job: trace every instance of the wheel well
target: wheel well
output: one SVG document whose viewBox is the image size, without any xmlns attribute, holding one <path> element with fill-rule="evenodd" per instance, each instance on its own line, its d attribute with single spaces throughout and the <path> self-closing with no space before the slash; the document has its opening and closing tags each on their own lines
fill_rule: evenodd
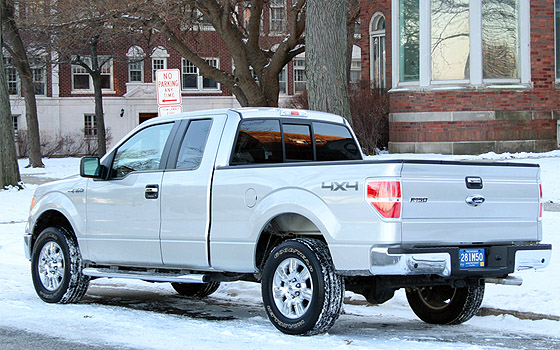
<svg viewBox="0 0 560 350">
<path fill-rule="evenodd" d="M 35 241 L 39 235 L 45 228 L 53 226 L 61 226 L 67 228 L 74 236 L 74 232 L 72 226 L 66 217 L 61 213 L 55 210 L 50 210 L 43 213 L 37 220 L 33 229 L 33 233 L 31 245 L 31 250 L 35 242 Z"/>
<path fill-rule="evenodd" d="M 294 238 L 312 238 L 321 240 L 326 242 L 325 238 L 318 227 L 311 221 L 302 215 L 293 213 L 286 213 L 277 216 L 270 221 L 264 228 L 261 233 L 256 247 L 255 264 L 259 271 L 262 271 L 270 253 L 274 248 L 286 240 Z"/>
</svg>

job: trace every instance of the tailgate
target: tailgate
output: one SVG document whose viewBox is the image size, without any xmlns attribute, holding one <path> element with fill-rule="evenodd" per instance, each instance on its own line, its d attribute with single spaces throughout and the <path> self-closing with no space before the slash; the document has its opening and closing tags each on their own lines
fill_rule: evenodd
<svg viewBox="0 0 560 350">
<path fill-rule="evenodd" d="M 402 217 L 402 242 L 418 245 L 474 244 L 519 241 L 537 241 L 539 236 L 539 167 L 531 164 L 448 162 L 411 161 L 403 164 L 401 179 L 403 200 Z"/>
</svg>

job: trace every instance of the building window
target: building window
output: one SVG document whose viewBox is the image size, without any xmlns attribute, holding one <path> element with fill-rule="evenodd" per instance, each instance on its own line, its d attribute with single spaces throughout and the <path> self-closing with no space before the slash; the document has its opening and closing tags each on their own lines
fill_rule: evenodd
<svg viewBox="0 0 560 350">
<path fill-rule="evenodd" d="M 8 91 L 10 95 L 19 95 L 19 79 L 16 67 L 14 66 L 12 58 L 5 53 L 3 54 L 4 60 L 4 64 L 6 77 L 7 81 Z"/>
<path fill-rule="evenodd" d="M 46 95 L 46 80 L 45 67 L 42 67 L 38 68 L 31 68 L 33 77 L 33 83 L 35 95 Z"/>
<path fill-rule="evenodd" d="M 18 138 L 18 133 L 19 127 L 18 125 L 19 115 L 13 115 L 12 117 L 14 133 L 14 138 L 17 142 Z"/>
<path fill-rule="evenodd" d="M 406 85 L 429 86 L 433 84 L 460 84 L 502 86 L 509 84 L 530 84 L 530 34 L 528 30 L 520 30 L 530 25 L 529 0 L 513 0 L 509 1 L 493 0 L 470 1 L 466 0 L 393 0 L 393 18 L 397 19 L 393 24 L 394 41 L 393 86 Z M 559 5 L 556 1 L 557 15 Z"/>
<path fill-rule="evenodd" d="M 306 83 L 305 62 L 305 58 L 296 58 L 293 60 L 294 76 L 294 92 L 296 93 L 300 93 L 306 90 Z"/>
<path fill-rule="evenodd" d="M 183 90 L 219 90 L 221 86 L 217 82 L 209 78 L 200 75 L 198 67 L 188 60 L 182 58 L 182 84 Z M 219 58 L 205 58 L 206 62 L 211 66 L 215 68 L 219 68 Z"/>
<path fill-rule="evenodd" d="M 135 45 L 130 47 L 126 55 L 129 61 L 128 65 L 129 75 L 129 82 L 144 82 L 144 59 L 146 55 L 141 47 Z"/>
<path fill-rule="evenodd" d="M 166 58 L 152 58 L 152 80 L 155 81 L 156 81 L 156 74 L 157 70 L 163 69 L 167 69 L 167 62 Z"/>
<path fill-rule="evenodd" d="M 143 61 L 133 61 L 129 62 L 129 81 L 132 82 L 143 82 Z"/>
<path fill-rule="evenodd" d="M 286 94 L 288 93 L 287 86 L 288 88 L 287 79 L 287 66 L 284 66 L 282 70 L 280 71 L 279 76 L 279 90 L 280 94 Z"/>
<path fill-rule="evenodd" d="M 152 81 L 155 82 L 156 80 L 156 71 L 160 69 L 167 69 L 167 60 L 169 56 L 166 49 L 161 46 L 157 46 L 159 47 L 154 48 L 151 55 L 152 61 Z"/>
<path fill-rule="evenodd" d="M 556 80 L 560 79 L 560 0 L 555 0 L 555 21 L 556 49 Z"/>
<path fill-rule="evenodd" d="M 361 80 L 361 61 L 358 59 L 352 59 L 351 63 L 350 72 L 350 81 L 353 82 L 357 82 Z"/>
<path fill-rule="evenodd" d="M 386 88 L 386 26 L 385 17 L 381 14 L 378 13 L 373 16 L 370 25 L 370 57 L 371 61 L 370 70 L 370 79 L 374 88 Z"/>
<path fill-rule="evenodd" d="M 72 90 L 79 92 L 89 92 L 93 91 L 93 82 L 91 77 L 85 68 L 79 65 L 72 65 Z M 108 59 L 107 57 L 99 56 L 99 63 L 103 65 L 100 70 L 101 76 L 101 87 L 105 90 L 113 90 L 113 78 L 112 59 Z M 88 57 L 82 57 L 81 60 L 91 67 L 91 59 Z"/>
<path fill-rule="evenodd" d="M 92 138 L 96 136 L 97 135 L 97 131 L 96 118 L 94 114 L 85 114 L 84 117 L 84 136 L 87 138 Z"/>
<path fill-rule="evenodd" d="M 269 7 L 270 5 L 270 32 L 280 33 L 284 32 L 285 27 L 286 15 L 285 0 L 270 0 Z"/>
<path fill-rule="evenodd" d="M 469 0 L 431 0 L 431 41 L 432 63 L 432 80 L 436 81 L 449 80 L 464 80 L 469 78 L 470 25 L 469 22 Z"/>
</svg>

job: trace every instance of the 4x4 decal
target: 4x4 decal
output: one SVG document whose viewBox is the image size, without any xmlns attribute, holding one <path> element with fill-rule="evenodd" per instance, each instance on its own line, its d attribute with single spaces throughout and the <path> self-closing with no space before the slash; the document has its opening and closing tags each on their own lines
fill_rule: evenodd
<svg viewBox="0 0 560 350">
<path fill-rule="evenodd" d="M 354 182 L 352 185 L 350 182 L 344 181 L 346 182 L 322 182 L 322 184 L 321 188 L 324 189 L 330 189 L 330 191 L 347 191 L 351 189 L 353 189 L 358 192 L 358 182 Z"/>
</svg>

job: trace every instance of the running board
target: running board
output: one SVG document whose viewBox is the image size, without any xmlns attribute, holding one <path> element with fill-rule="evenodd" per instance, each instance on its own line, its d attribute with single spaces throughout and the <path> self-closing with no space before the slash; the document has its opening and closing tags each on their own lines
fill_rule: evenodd
<svg viewBox="0 0 560 350">
<path fill-rule="evenodd" d="M 142 271 L 119 270 L 107 268 L 84 268 L 82 272 L 87 276 L 94 277 L 115 278 L 134 279 L 155 282 L 166 282 L 189 283 L 207 283 L 210 276 L 203 274 L 173 273 Z"/>
</svg>

